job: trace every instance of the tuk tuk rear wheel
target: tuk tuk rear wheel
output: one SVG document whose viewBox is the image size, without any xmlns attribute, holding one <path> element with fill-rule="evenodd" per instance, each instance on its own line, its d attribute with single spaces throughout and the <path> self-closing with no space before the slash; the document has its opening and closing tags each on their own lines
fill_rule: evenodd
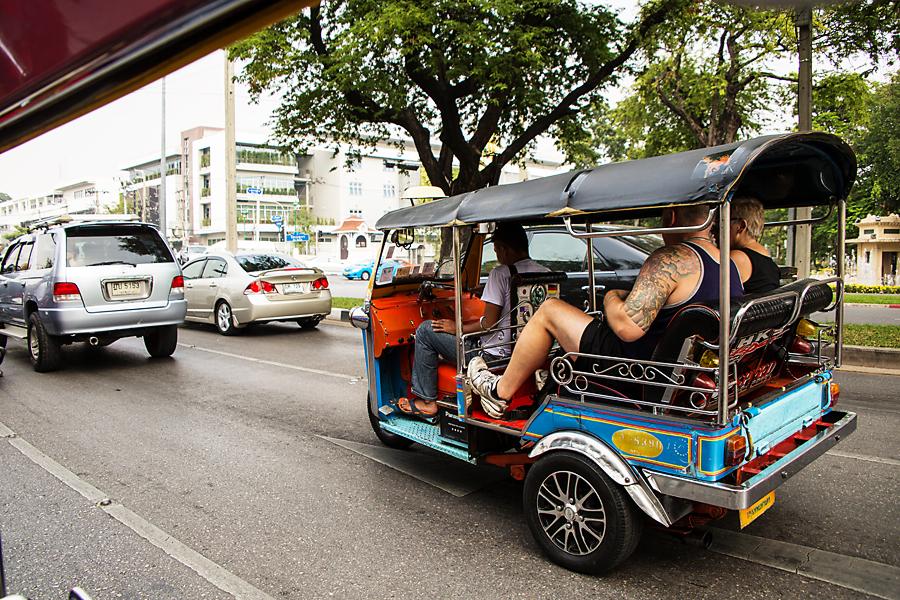
<svg viewBox="0 0 900 600">
<path fill-rule="evenodd" d="M 551 453 L 538 460 L 529 470 L 524 487 L 524 510 L 527 524 L 539 546 L 552 561 L 570 570 L 583 573 L 598 574 L 610 571 L 629 557 L 637 546 L 643 527 L 642 515 L 623 488 L 614 482 L 588 458 L 575 453 L 559 451 Z"/>
<path fill-rule="evenodd" d="M 404 450 L 409 448 L 413 443 L 413 441 L 398 435 L 388 432 L 381 428 L 378 417 L 371 411 L 370 404 L 371 394 L 367 394 L 366 411 L 368 415 L 371 426 L 375 434 L 384 445 L 391 448 Z"/>
</svg>

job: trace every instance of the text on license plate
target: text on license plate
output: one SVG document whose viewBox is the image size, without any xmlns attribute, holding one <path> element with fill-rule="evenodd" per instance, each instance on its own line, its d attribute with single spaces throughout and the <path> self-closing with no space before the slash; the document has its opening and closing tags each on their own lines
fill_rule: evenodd
<svg viewBox="0 0 900 600">
<path fill-rule="evenodd" d="M 286 283 L 281 285 L 281 289 L 283 294 L 300 293 L 307 293 L 309 290 L 309 283 Z"/>
<path fill-rule="evenodd" d="M 142 282 L 138 281 L 118 281 L 114 282 L 110 282 L 106 283 L 108 296 L 112 298 L 121 297 L 141 296 L 143 292 Z"/>
<path fill-rule="evenodd" d="M 772 491 L 749 507 L 749 508 L 740 510 L 739 513 L 740 527 L 744 528 L 774 505 L 775 499 L 775 493 Z"/>
</svg>

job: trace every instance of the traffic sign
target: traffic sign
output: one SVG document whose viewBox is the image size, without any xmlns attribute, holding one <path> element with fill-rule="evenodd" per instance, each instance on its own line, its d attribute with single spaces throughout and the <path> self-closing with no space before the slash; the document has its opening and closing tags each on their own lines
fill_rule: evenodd
<svg viewBox="0 0 900 600">
<path fill-rule="evenodd" d="M 260 187 L 256 187 L 252 186 L 247 188 L 246 192 L 249 194 L 260 195 L 263 193 L 263 189 Z"/>
<path fill-rule="evenodd" d="M 308 242 L 310 238 L 309 239 L 309 234 L 301 232 L 291 232 L 286 234 L 286 241 L 301 242 Z"/>
<path fill-rule="evenodd" d="M 279 214 L 273 214 L 271 217 L 271 222 L 277 225 L 283 222 L 283 216 Z"/>
</svg>

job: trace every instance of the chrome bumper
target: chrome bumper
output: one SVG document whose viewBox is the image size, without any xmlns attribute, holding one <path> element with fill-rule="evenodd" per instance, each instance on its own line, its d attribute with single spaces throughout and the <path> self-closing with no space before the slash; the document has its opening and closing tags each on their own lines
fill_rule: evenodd
<svg viewBox="0 0 900 600">
<path fill-rule="evenodd" d="M 782 484 L 839 442 L 844 437 L 856 430 L 858 416 L 854 413 L 844 413 L 833 411 L 833 415 L 843 415 L 827 430 L 820 433 L 741 485 L 699 481 L 683 477 L 661 473 L 644 469 L 643 473 L 651 487 L 660 494 L 701 502 L 733 510 L 748 508 L 764 496 Z"/>
</svg>

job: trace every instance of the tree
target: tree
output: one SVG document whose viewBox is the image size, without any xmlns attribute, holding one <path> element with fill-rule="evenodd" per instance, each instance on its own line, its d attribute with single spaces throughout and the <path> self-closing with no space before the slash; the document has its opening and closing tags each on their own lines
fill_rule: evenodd
<svg viewBox="0 0 900 600">
<path fill-rule="evenodd" d="M 539 135 L 550 134 L 563 140 L 585 136 L 583 110 L 628 71 L 644 40 L 686 6 L 689 0 L 651 0 L 644 5 L 635 23 L 625 24 L 607 6 L 585 6 L 576 0 L 438 0 L 429 3 L 409 0 L 327 0 L 297 16 L 281 22 L 233 46 L 229 56 L 245 61 L 240 79 L 247 83 L 254 98 L 267 91 L 283 93 L 283 102 L 274 115 L 275 138 L 295 151 L 304 151 L 312 142 L 349 145 L 352 157 L 401 131 L 412 139 L 429 180 L 451 195 L 497 183 L 503 166 L 528 154 Z"/>
<path fill-rule="evenodd" d="M 0 202 L 11 200 L 12 198 L 9 194 L 2 192 L 0 192 Z"/>
<path fill-rule="evenodd" d="M 857 147 L 861 166 L 860 171 L 864 189 L 867 189 L 873 208 L 883 214 L 900 212 L 900 73 L 895 73 L 889 82 L 879 86 L 874 93 L 871 103 L 871 111 L 867 129 L 860 137 Z"/>
</svg>

